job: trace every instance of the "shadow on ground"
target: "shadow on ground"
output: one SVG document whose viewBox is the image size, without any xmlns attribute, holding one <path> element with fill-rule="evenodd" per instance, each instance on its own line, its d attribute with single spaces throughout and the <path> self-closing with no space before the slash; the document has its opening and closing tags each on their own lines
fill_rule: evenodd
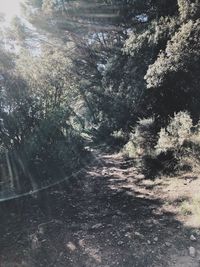
<svg viewBox="0 0 200 267">
<path fill-rule="evenodd" d="M 151 188 L 141 186 L 140 181 L 145 178 L 137 172 L 130 161 L 125 161 L 118 155 L 104 155 L 95 153 L 96 160 L 78 177 L 72 181 L 64 183 L 35 195 L 1 203 L 0 252 L 0 267 L 40 267 L 67 267 L 114 267 L 118 267 L 181 266 L 193 267 L 199 266 L 196 259 L 188 257 L 188 248 L 192 242 L 189 238 L 192 230 L 185 227 L 175 219 L 175 214 L 164 212 L 162 200 L 152 193 Z M 181 264 L 183 259 L 187 265 Z M 199 244 L 195 243 L 198 248 Z"/>
</svg>

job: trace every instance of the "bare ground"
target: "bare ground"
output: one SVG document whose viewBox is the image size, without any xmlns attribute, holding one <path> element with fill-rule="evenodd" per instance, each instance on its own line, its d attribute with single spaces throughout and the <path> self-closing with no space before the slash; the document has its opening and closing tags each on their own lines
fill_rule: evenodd
<svg viewBox="0 0 200 267">
<path fill-rule="evenodd" d="M 31 196 L 8 201 L 0 204 L 0 267 L 86 267 L 162 267 L 199 267 L 200 251 L 200 235 L 197 228 L 188 225 L 182 217 L 178 215 L 176 207 L 171 204 L 166 205 L 166 199 L 172 199 L 175 204 L 178 198 L 177 191 L 183 183 L 174 185 L 161 179 L 153 182 L 141 175 L 130 160 L 126 160 L 119 154 L 104 154 L 94 152 L 95 159 L 89 167 L 71 181 L 41 192 L 36 196 Z M 195 254 L 192 258 L 187 251 L 190 246 L 195 247 Z M 195 237 L 196 241 L 189 240 L 192 233 Z M 199 185 L 195 184 L 195 189 Z"/>
</svg>

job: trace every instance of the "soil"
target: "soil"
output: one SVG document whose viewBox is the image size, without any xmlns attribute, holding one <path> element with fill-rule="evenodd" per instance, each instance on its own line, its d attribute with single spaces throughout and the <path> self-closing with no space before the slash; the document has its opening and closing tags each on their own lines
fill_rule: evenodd
<svg viewBox="0 0 200 267">
<path fill-rule="evenodd" d="M 200 247 L 200 238 L 197 229 L 186 226 L 182 221 L 177 219 L 175 212 L 166 211 L 164 194 L 155 183 L 148 183 L 146 179 L 133 164 L 132 160 L 126 160 L 119 154 L 104 154 L 94 150 L 94 161 L 78 175 L 74 175 L 73 179 L 33 195 L 7 201 L 0 204 L 0 267 L 7 267 L 110 267 L 162 267 L 199 267 Z M 195 256 L 191 257 L 188 251 L 191 246 L 195 248 Z M 191 233 L 195 235 L 196 241 L 190 240 Z"/>
</svg>

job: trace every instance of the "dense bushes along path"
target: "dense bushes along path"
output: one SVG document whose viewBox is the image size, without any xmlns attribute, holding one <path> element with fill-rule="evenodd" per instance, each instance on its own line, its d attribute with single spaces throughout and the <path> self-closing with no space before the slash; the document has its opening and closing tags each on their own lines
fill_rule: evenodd
<svg viewBox="0 0 200 267">
<path fill-rule="evenodd" d="M 164 212 L 162 200 L 155 188 L 155 184 L 145 179 L 133 166 L 132 162 L 124 160 L 119 154 L 104 154 L 94 151 L 94 162 L 82 172 L 81 177 L 74 177 L 73 181 L 58 186 L 42 192 L 37 196 L 12 201 L 1 204 L 0 262 L 1 267 L 22 267 L 43 266 L 47 267 L 54 266 L 59 267 L 63 266 L 72 267 L 113 267 L 117 266 L 122 267 L 172 266 L 193 267 L 198 266 L 198 250 L 200 246 L 200 237 L 195 233 L 197 241 L 190 241 L 191 229 L 187 228 L 174 218 L 174 214 Z M 189 246 L 194 246 L 196 254 L 194 258 L 188 255 Z"/>
</svg>

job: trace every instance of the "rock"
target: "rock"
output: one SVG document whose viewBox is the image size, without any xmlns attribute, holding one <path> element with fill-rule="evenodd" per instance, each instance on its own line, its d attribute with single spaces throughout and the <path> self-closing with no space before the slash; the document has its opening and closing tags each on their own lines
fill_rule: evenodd
<svg viewBox="0 0 200 267">
<path fill-rule="evenodd" d="M 74 251 L 76 250 L 76 246 L 71 242 L 69 242 L 66 246 L 69 250 L 73 252 Z"/>
<path fill-rule="evenodd" d="M 191 241 L 196 241 L 197 240 L 195 236 L 193 235 L 191 235 L 190 238 Z"/>
<path fill-rule="evenodd" d="M 79 240 L 78 244 L 79 242 L 79 244 L 82 248 L 86 246 L 84 245 L 86 245 L 84 240 L 82 239 L 80 240 Z"/>
<path fill-rule="evenodd" d="M 154 240 L 156 243 L 158 241 L 158 237 L 155 237 Z"/>
<path fill-rule="evenodd" d="M 144 237 L 143 234 L 142 234 L 138 232 L 133 233 L 136 234 L 134 235 L 139 237 L 142 238 Z"/>
<path fill-rule="evenodd" d="M 128 231 L 125 235 L 126 237 L 131 238 L 131 233 L 129 232 Z"/>
<path fill-rule="evenodd" d="M 108 174 L 107 170 L 103 169 L 105 170 L 102 170 L 102 175 L 104 176 L 108 175 Z"/>
<path fill-rule="evenodd" d="M 169 242 L 165 242 L 165 245 L 168 247 L 172 246 L 171 245 L 171 243 Z"/>
<path fill-rule="evenodd" d="M 104 226 L 102 225 L 104 224 L 100 223 L 95 225 L 94 226 L 93 224 L 92 229 L 98 229 Z"/>
<path fill-rule="evenodd" d="M 151 242 L 150 239 L 149 241 L 148 239 L 147 242 L 150 246 Z"/>
<path fill-rule="evenodd" d="M 189 246 L 189 255 L 194 258 L 196 255 L 196 249 L 195 248 L 191 246 L 190 248 Z"/>
<path fill-rule="evenodd" d="M 146 177 L 142 174 L 138 174 L 134 176 L 136 177 L 134 178 L 139 179 L 144 179 Z"/>
<path fill-rule="evenodd" d="M 30 237 L 31 241 L 31 247 L 34 251 L 35 250 L 39 248 L 40 248 L 40 243 L 36 234 L 32 234 Z"/>
<path fill-rule="evenodd" d="M 123 245 L 125 243 L 123 241 L 119 241 L 118 244 L 119 245 Z"/>
</svg>

